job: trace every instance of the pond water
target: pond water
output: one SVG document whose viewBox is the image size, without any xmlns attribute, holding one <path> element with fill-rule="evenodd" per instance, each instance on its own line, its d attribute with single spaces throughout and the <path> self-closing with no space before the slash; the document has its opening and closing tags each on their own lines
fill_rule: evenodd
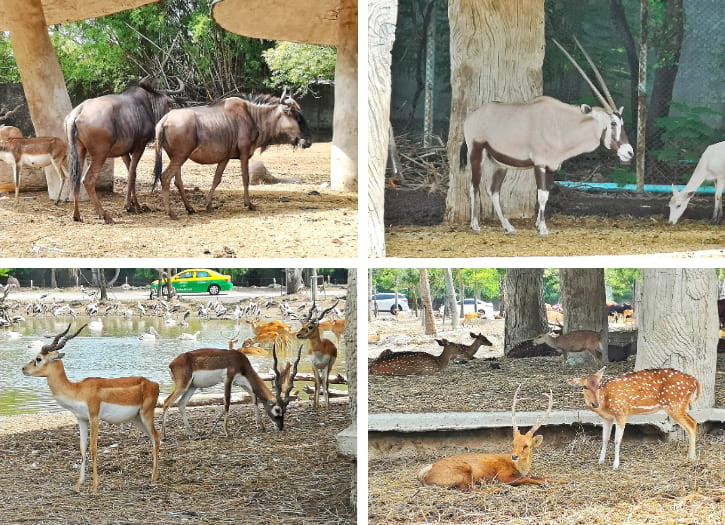
<svg viewBox="0 0 725 525">
<path fill-rule="evenodd" d="M 172 386 L 168 365 L 179 354 L 199 348 L 228 348 L 226 336 L 236 331 L 236 321 L 189 319 L 189 326 L 167 326 L 163 318 L 109 318 L 101 318 L 103 329 L 94 331 L 85 329 L 64 347 L 65 356 L 63 360 L 68 378 L 73 382 L 88 377 L 106 377 L 143 376 L 160 384 L 162 394 L 171 392 Z M 45 345 L 49 340 L 42 335 L 56 334 L 64 330 L 71 319 L 37 317 L 12 327 L 13 331 L 23 334 L 19 339 L 9 339 L 5 330 L 0 330 L 0 415 L 64 411 L 52 397 L 45 378 L 25 377 L 21 370 L 40 350 L 27 348 L 32 341 L 42 340 Z M 267 373 L 272 367 L 271 350 L 268 356 L 248 356 L 257 373 Z M 346 374 L 346 367 L 344 346 L 341 341 L 338 345 L 338 358 L 333 369 L 334 373 Z M 154 341 L 140 341 L 137 336 L 148 331 L 153 326 L 162 337 Z M 312 373 L 305 347 L 298 368 L 299 372 Z M 241 322 L 238 346 L 246 338 L 253 335 L 248 325 Z M 178 340 L 180 333 L 193 333 L 200 330 L 197 340 Z M 204 391 L 222 393 L 224 386 L 218 385 Z M 74 327 L 78 327 L 90 319 L 79 316 Z M 296 389 L 301 389 L 303 383 L 296 383 Z M 233 392 L 242 390 L 234 385 Z M 326 334 L 334 342 L 334 335 Z M 342 384 L 334 388 L 345 388 Z M 290 354 L 287 359 L 294 360 Z"/>
</svg>

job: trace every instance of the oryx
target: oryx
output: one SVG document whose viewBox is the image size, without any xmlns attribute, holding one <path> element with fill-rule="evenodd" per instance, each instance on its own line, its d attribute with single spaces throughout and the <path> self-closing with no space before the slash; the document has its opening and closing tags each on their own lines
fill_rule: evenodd
<svg viewBox="0 0 725 525">
<path fill-rule="evenodd" d="M 471 229 L 479 233 L 481 163 L 484 153 L 496 166 L 488 191 L 495 211 L 506 233 L 515 233 L 515 229 L 503 214 L 498 196 L 508 169 L 535 169 L 539 209 L 536 223 L 540 236 L 548 235 L 544 214 L 549 192 L 546 175 L 558 170 L 564 161 L 582 153 L 595 150 L 600 144 L 616 153 L 622 162 L 629 162 L 634 154 L 623 126 L 622 107 L 617 108 L 599 71 L 576 38 L 577 45 L 587 59 L 605 95 L 606 99 L 573 58 L 555 39 L 554 42 L 564 53 L 584 78 L 604 107 L 594 107 L 584 104 L 578 106 L 567 104 L 550 97 L 542 96 L 525 103 L 486 103 L 468 116 L 464 122 L 464 141 L 460 149 L 460 168 L 465 168 L 469 150 L 472 174 L 471 190 Z"/>
</svg>

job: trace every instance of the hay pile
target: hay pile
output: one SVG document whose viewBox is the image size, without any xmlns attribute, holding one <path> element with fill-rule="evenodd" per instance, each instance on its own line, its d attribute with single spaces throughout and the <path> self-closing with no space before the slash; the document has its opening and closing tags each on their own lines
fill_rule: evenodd
<svg viewBox="0 0 725 525">
<path fill-rule="evenodd" d="M 135 429 L 102 423 L 99 436 L 99 494 L 90 495 L 90 459 L 86 483 L 80 494 L 72 493 L 80 462 L 78 427 L 72 426 L 0 436 L 0 455 L 4 460 L 0 473 L 0 515 L 2 524 L 11 523 L 252 523 L 283 524 L 355 523 L 349 503 L 353 464 L 336 453 L 335 435 L 350 423 L 349 404 L 343 403 L 317 413 L 309 405 L 289 406 L 284 432 L 272 432 L 272 423 L 266 420 L 267 433 L 256 430 L 252 408 L 232 407 L 230 418 L 230 437 L 224 437 L 221 422 L 212 434 L 207 434 L 222 409 L 218 406 L 187 410 L 191 424 L 201 436 L 192 442 L 187 438 L 177 409 L 170 410 L 167 425 L 168 439 L 161 443 L 159 466 L 160 482 L 150 483 L 151 457 L 148 440 Z"/>
<path fill-rule="evenodd" d="M 447 368 L 432 376 L 369 376 L 368 385 L 369 413 L 472 411 L 491 411 L 510 410 L 514 391 L 519 383 L 523 383 L 522 392 L 523 397 L 517 407 L 519 411 L 542 410 L 546 408 L 546 400 L 540 394 L 551 389 L 554 395 L 554 409 L 572 409 L 584 407 L 581 389 L 565 383 L 569 378 L 587 375 L 594 372 L 593 366 L 579 366 L 565 369 L 561 367 L 562 357 L 539 357 L 520 359 L 499 359 L 493 360 L 475 359 L 465 364 L 450 363 Z M 634 370 L 635 357 L 631 356 L 626 362 L 608 363 L 605 377 L 623 374 Z M 715 407 L 725 407 L 725 374 L 719 372 L 716 376 L 715 393 Z M 725 354 L 717 354 L 717 370 L 725 373 Z"/>
<path fill-rule="evenodd" d="M 514 487 L 500 484 L 477 485 L 484 490 L 495 488 L 499 491 L 491 494 L 422 487 L 416 476 L 420 468 L 443 456 L 465 452 L 453 449 L 412 457 L 371 461 L 369 465 L 369 523 L 447 523 L 559 525 L 601 523 L 652 524 L 688 524 L 713 525 L 725 522 L 725 439 L 711 435 L 698 438 L 699 460 L 695 463 L 687 462 L 687 443 L 655 443 L 628 442 L 626 435 L 623 444 L 620 470 L 611 469 L 612 449 L 606 465 L 597 465 L 601 438 L 582 435 L 577 436 L 566 446 L 559 448 L 545 445 L 535 453 L 531 475 L 566 480 L 565 484 Z M 499 452 L 503 450 L 485 449 L 480 452 Z"/>
</svg>

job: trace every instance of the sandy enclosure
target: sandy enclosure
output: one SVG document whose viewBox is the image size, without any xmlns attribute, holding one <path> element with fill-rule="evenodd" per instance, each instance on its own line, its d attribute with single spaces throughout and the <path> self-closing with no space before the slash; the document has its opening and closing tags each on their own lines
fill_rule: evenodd
<svg viewBox="0 0 725 525">
<path fill-rule="evenodd" d="M 140 204 L 148 206 L 151 211 L 137 215 L 128 214 L 123 208 L 127 184 L 127 171 L 120 158 L 115 161 L 114 193 L 100 195 L 102 205 L 114 217 L 115 225 L 106 225 L 96 215 L 90 202 L 81 203 L 82 223 L 72 222 L 72 203 L 53 206 L 45 192 L 22 193 L 18 209 L 13 208 L 13 199 L 4 194 L 0 200 L 0 253 L 6 257 L 314 257 L 354 257 L 357 253 L 357 194 L 333 192 L 328 187 L 331 143 L 319 143 L 305 150 L 277 146 L 252 158 L 264 162 L 271 174 L 278 178 L 299 179 L 300 183 L 250 186 L 251 199 L 258 209 L 252 212 L 243 207 L 242 179 L 238 161 L 231 160 L 215 193 L 214 203 L 217 209 L 210 213 L 205 210 L 204 201 L 212 183 L 215 165 L 199 165 L 189 161 L 183 166 L 183 182 L 196 213 L 188 216 L 172 183 L 171 206 L 180 219 L 172 220 L 163 212 L 159 189 L 152 193 L 154 149 L 147 149 L 138 167 L 137 191 Z"/>
<path fill-rule="evenodd" d="M 161 443 L 159 465 L 160 482 L 150 483 L 151 457 L 148 439 L 129 425 L 121 427 L 101 423 L 99 438 L 99 494 L 90 496 L 90 460 L 86 485 L 79 495 L 70 490 L 77 477 L 80 460 L 77 428 L 74 424 L 45 429 L 17 429 L 14 433 L 0 435 L 0 454 L 3 459 L 0 480 L 3 490 L 0 496 L 0 523 L 259 523 L 284 524 L 355 523 L 349 501 L 354 464 L 336 453 L 335 435 L 350 424 L 349 404 L 335 402 L 330 410 L 314 411 L 309 403 L 291 404 L 287 414 L 284 432 L 273 432 L 271 422 L 266 418 L 266 433 L 256 429 L 252 407 L 232 406 L 230 414 L 230 437 L 224 437 L 221 423 L 210 433 L 214 421 L 222 411 L 221 406 L 188 409 L 190 423 L 202 435 L 192 442 L 187 438 L 177 409 L 170 409 L 167 425 L 168 439 Z M 32 416 L 39 421 L 46 419 L 46 414 Z"/>
<path fill-rule="evenodd" d="M 468 449 L 451 446 L 395 458 L 385 457 L 369 462 L 369 524 L 406 523 L 444 523 L 534 525 L 578 525 L 597 523 L 717 525 L 724 522 L 725 440 L 722 435 L 709 434 L 698 438 L 698 460 L 693 463 L 687 462 L 687 443 L 672 443 L 631 441 L 625 436 L 621 451 L 622 463 L 618 472 L 611 468 L 612 450 L 605 465 L 596 464 L 601 443 L 599 436 L 579 434 L 555 446 L 544 431 L 544 444 L 535 451 L 531 475 L 564 481 L 540 486 L 527 485 L 516 487 L 494 483 L 476 485 L 478 489 L 493 493 L 465 492 L 449 489 L 423 487 L 417 479 L 418 470 L 439 458 L 468 451 L 498 453 L 510 450 L 510 441 L 482 442 L 479 447 Z"/>
<path fill-rule="evenodd" d="M 432 376 L 368 376 L 368 405 L 370 413 L 473 411 L 481 412 L 510 410 L 513 394 L 518 384 L 522 383 L 521 400 L 516 408 L 522 411 L 546 409 L 546 398 L 540 394 L 552 390 L 554 396 L 554 409 L 574 409 L 583 407 L 583 399 L 580 388 L 569 385 L 566 379 L 587 375 L 595 371 L 595 367 L 584 365 L 562 369 L 560 357 L 541 357 L 517 359 L 503 359 L 504 320 L 481 322 L 465 329 L 440 331 L 437 337 L 467 344 L 471 342 L 469 332 L 482 332 L 495 346 L 480 348 L 474 360 L 464 363 L 451 363 L 443 370 Z M 391 316 L 371 323 L 369 329 L 373 334 L 380 330 L 381 342 L 369 344 L 368 358 L 374 358 L 387 347 L 395 351 L 425 351 L 438 355 L 442 349 L 431 337 L 423 335 L 418 319 L 408 319 L 398 322 L 390 320 Z M 718 354 L 715 393 L 715 407 L 725 407 L 725 354 Z M 630 356 L 627 361 L 607 364 L 606 377 L 634 371 L 635 356 Z"/>
</svg>

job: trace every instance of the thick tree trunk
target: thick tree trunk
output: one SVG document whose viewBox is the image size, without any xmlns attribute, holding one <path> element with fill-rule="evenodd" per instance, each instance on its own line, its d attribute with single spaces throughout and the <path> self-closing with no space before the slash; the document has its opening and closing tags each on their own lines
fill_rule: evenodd
<svg viewBox="0 0 725 525">
<path fill-rule="evenodd" d="M 352 424 L 353 428 L 357 428 L 357 420 L 357 269 L 348 269 L 347 294 L 345 313 L 345 330 L 344 335 L 346 359 L 346 368 L 348 380 L 348 391 L 350 402 L 350 408 Z M 353 469 L 350 499 L 351 504 L 355 509 L 356 503 L 356 469 Z"/>
<path fill-rule="evenodd" d="M 613 22 L 618 33 L 625 50 L 630 74 L 630 101 L 631 115 L 635 116 L 638 98 L 637 82 L 634 80 L 638 78 L 639 67 L 638 48 L 626 19 L 624 6 L 622 0 L 610 0 L 610 9 Z M 635 121 L 633 116 L 632 121 Z"/>
<path fill-rule="evenodd" d="M 55 268 L 51 268 L 50 279 L 50 287 L 54 289 L 58 287 L 57 284 L 56 274 L 56 270 Z"/>
<path fill-rule="evenodd" d="M 369 0 L 368 5 L 368 163 L 368 253 L 370 257 L 385 257 L 384 203 L 385 169 L 388 151 L 391 89 L 391 52 L 394 40 L 397 15 L 397 0 Z"/>
<path fill-rule="evenodd" d="M 286 269 L 286 276 L 287 280 L 286 287 L 286 294 L 296 294 L 303 285 L 302 268 L 295 268 L 293 269 Z"/>
<path fill-rule="evenodd" d="M 544 11 L 543 0 L 450 0 L 448 10 L 450 25 L 450 50 L 452 99 L 448 147 L 450 169 L 449 186 L 446 203 L 446 221 L 451 224 L 468 224 L 470 220 L 470 188 L 471 180 L 470 163 L 464 171 L 459 168 L 459 149 L 463 142 L 463 121 L 469 114 L 486 102 L 523 102 L 543 94 L 542 66 L 544 55 Z M 532 217 L 535 209 L 536 189 L 533 170 L 509 171 L 500 193 L 502 206 L 508 218 Z M 490 163 L 485 161 L 481 184 L 484 218 L 493 217 L 492 205 L 486 190 L 492 174 Z"/>
<path fill-rule="evenodd" d="M 374 304 L 374 302 L 372 299 L 374 294 L 373 285 L 373 280 L 372 269 L 368 269 L 368 274 L 368 322 L 374 319 L 376 315 Z"/>
<path fill-rule="evenodd" d="M 451 329 L 457 329 L 460 325 L 460 318 L 456 303 L 456 294 L 451 268 L 444 269 L 444 276 L 446 291 L 445 302 L 446 300 L 446 307 L 443 311 L 447 311 L 451 319 Z"/>
<path fill-rule="evenodd" d="M 434 321 L 430 291 L 430 287 L 427 270 L 424 268 L 419 268 L 420 278 L 420 289 L 425 327 L 425 335 L 436 335 L 436 331 Z"/>
<path fill-rule="evenodd" d="M 606 304 L 606 294 L 604 278 L 604 270 L 600 268 L 561 268 L 560 273 L 560 282 L 562 305 L 564 316 L 564 333 L 581 330 L 590 330 L 599 332 L 602 338 L 604 351 L 602 357 L 603 362 L 607 363 L 608 327 L 608 320 Z M 591 355 L 587 352 L 569 353 L 569 360 L 578 363 L 591 362 Z"/>
<path fill-rule="evenodd" d="M 505 295 L 505 328 L 504 351 L 506 355 L 511 348 L 519 342 L 533 338 L 542 333 L 547 332 L 546 311 L 543 296 L 543 269 L 531 268 L 509 268 L 506 272 L 504 281 Z"/>
<path fill-rule="evenodd" d="M 106 278 L 104 268 L 100 268 L 96 270 L 97 283 L 100 290 L 100 300 L 104 301 L 108 299 L 108 294 L 107 290 L 108 286 Z"/>
<path fill-rule="evenodd" d="M 642 269 L 642 285 L 637 287 L 637 308 L 638 336 L 635 369 L 640 370 L 648 368 L 673 368 L 694 376 L 701 382 L 702 392 L 700 399 L 692 405 L 699 408 L 713 407 L 718 336 L 717 291 L 716 269 L 662 268 L 661 269 Z"/>
</svg>

